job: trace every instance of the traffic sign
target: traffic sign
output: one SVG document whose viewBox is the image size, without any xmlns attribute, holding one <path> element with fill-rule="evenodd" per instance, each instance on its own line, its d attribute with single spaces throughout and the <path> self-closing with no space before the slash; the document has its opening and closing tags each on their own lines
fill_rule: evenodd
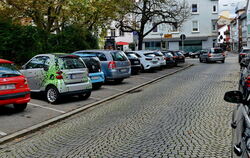
<svg viewBox="0 0 250 158">
<path fill-rule="evenodd" d="M 181 34 L 180 37 L 181 40 L 185 40 L 186 38 L 185 34 Z"/>
</svg>

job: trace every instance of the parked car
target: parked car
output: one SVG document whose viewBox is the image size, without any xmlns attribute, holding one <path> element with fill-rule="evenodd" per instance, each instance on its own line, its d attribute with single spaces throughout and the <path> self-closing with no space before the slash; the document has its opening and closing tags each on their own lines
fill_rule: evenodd
<svg viewBox="0 0 250 158">
<path fill-rule="evenodd" d="M 180 51 L 185 57 L 189 57 L 190 56 L 190 52 L 184 51 Z"/>
<path fill-rule="evenodd" d="M 161 68 L 166 66 L 166 64 L 165 57 L 161 51 L 154 51 L 154 53 L 156 57 L 159 61 L 160 66 Z"/>
<path fill-rule="evenodd" d="M 177 51 L 167 50 L 168 51 L 164 51 L 164 53 L 171 53 L 176 64 L 175 66 L 177 66 L 179 62 L 178 60 L 179 56 L 178 57 Z"/>
<path fill-rule="evenodd" d="M 218 48 L 212 48 L 207 51 L 202 51 L 200 52 L 200 56 L 199 58 L 200 62 L 212 62 L 221 61 L 223 64 L 225 61 L 225 54 L 223 50 L 224 49 Z"/>
<path fill-rule="evenodd" d="M 134 74 L 138 74 L 141 70 L 141 64 L 140 59 L 136 56 L 137 55 L 131 52 L 125 52 L 125 53 L 127 56 L 131 64 L 131 73 Z"/>
<path fill-rule="evenodd" d="M 91 95 L 92 85 L 89 77 L 88 76 L 88 71 L 86 66 L 79 56 L 69 54 L 57 53 L 52 54 L 43 54 L 37 55 L 28 61 L 22 68 L 21 72 L 27 77 L 28 83 L 32 92 L 45 92 L 48 102 L 53 103 L 57 102 L 61 96 L 66 95 L 79 95 L 81 98 L 86 99 Z"/>
<path fill-rule="evenodd" d="M 245 158 L 249 158 L 250 156 L 250 121 L 249 112 L 250 114 L 249 105 L 249 101 L 248 99 L 243 97 L 243 94 L 239 91 L 231 91 L 226 93 L 224 97 L 224 100 L 228 102 L 238 104 L 236 105 L 232 115 L 231 125 L 232 129 L 232 144 L 231 157 L 234 158 L 238 157 Z"/>
<path fill-rule="evenodd" d="M 0 106 L 1 106 L 9 104 L 13 104 L 15 109 L 18 111 L 23 111 L 27 106 L 27 104 L 30 100 L 30 89 L 29 89 L 27 81 L 24 75 L 22 75 L 20 71 L 19 72 L 15 66 L 14 66 L 13 62 L 7 60 L 1 59 L 0 60 Z"/>
<path fill-rule="evenodd" d="M 200 54 L 202 50 L 197 50 L 199 51 L 191 52 L 189 56 L 189 57 L 194 58 L 199 58 L 200 56 Z"/>
<path fill-rule="evenodd" d="M 162 51 L 163 55 L 164 53 L 166 64 L 166 66 L 176 66 L 177 64 L 177 63 L 174 59 L 172 54 L 168 52 Z"/>
<path fill-rule="evenodd" d="M 160 67 L 160 64 L 158 58 L 157 60 L 155 53 L 154 55 L 154 51 L 142 50 L 138 50 L 140 51 L 131 51 L 128 53 L 132 53 L 136 54 L 136 56 L 140 59 L 141 65 L 142 70 L 153 70 Z"/>
<path fill-rule="evenodd" d="M 80 57 L 84 62 L 88 69 L 90 79 L 91 79 L 93 89 L 99 89 L 103 84 L 105 80 L 104 74 L 101 69 L 101 64 L 99 58 L 94 54 L 78 54 L 79 57 L 80 55 Z"/>
<path fill-rule="evenodd" d="M 185 56 L 179 51 L 176 52 L 178 56 L 177 61 L 180 63 L 185 63 Z"/>
<path fill-rule="evenodd" d="M 105 79 L 105 81 L 114 81 L 119 83 L 121 82 L 126 78 L 130 77 L 131 73 L 131 67 L 129 59 L 127 57 L 123 51 L 115 50 L 83 50 L 79 51 L 72 53 L 78 55 L 81 54 L 93 54 L 97 56 L 100 60 L 101 64 L 101 68 L 104 73 Z"/>
<path fill-rule="evenodd" d="M 239 64 L 243 58 L 248 54 L 250 54 L 250 48 L 244 47 L 243 47 L 239 54 L 238 59 Z"/>
</svg>

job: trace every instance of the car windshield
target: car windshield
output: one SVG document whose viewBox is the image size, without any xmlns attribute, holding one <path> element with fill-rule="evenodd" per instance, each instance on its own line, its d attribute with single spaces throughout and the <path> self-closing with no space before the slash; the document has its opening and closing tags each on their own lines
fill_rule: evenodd
<svg viewBox="0 0 250 158">
<path fill-rule="evenodd" d="M 126 55 L 130 58 L 137 58 L 137 56 L 135 54 L 131 53 L 127 53 Z"/>
<path fill-rule="evenodd" d="M 243 48 L 242 53 L 250 53 L 250 49 L 244 49 Z"/>
<path fill-rule="evenodd" d="M 162 56 L 164 55 L 160 52 L 155 52 L 154 54 L 157 56 Z"/>
<path fill-rule="evenodd" d="M 61 60 L 62 63 L 61 68 L 62 69 L 75 69 L 86 68 L 84 64 L 79 58 L 75 57 L 60 57 L 59 60 Z"/>
<path fill-rule="evenodd" d="M 153 53 L 145 53 L 144 55 L 147 57 L 154 57 L 157 56 Z"/>
<path fill-rule="evenodd" d="M 218 54 L 219 53 L 223 53 L 223 50 L 221 49 L 216 49 L 212 48 L 211 51 L 211 53 Z"/>
<path fill-rule="evenodd" d="M 120 52 L 112 52 L 111 54 L 114 61 L 126 61 L 127 59 L 124 53 Z"/>
<path fill-rule="evenodd" d="M 172 57 L 174 56 L 170 53 L 169 53 L 164 54 L 168 57 Z"/>
<path fill-rule="evenodd" d="M 100 61 L 99 61 L 98 57 L 81 57 L 85 63 L 90 73 L 99 72 L 101 71 Z"/>
<path fill-rule="evenodd" d="M 11 77 L 20 76 L 21 74 L 15 67 L 13 64 L 5 63 L 0 63 L 0 78 L 9 77 Z"/>
</svg>

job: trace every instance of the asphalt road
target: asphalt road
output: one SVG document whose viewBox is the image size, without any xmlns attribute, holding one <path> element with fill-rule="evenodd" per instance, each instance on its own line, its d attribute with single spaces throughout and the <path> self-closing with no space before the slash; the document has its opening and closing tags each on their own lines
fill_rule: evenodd
<svg viewBox="0 0 250 158">
<path fill-rule="evenodd" d="M 239 67 L 237 63 L 236 55 L 229 55 L 224 64 L 218 63 L 209 63 L 211 64 L 199 63 L 196 58 L 188 61 L 196 64 L 191 68 L 168 77 L 158 82 L 126 95 L 105 103 L 98 105 L 70 118 L 25 137 L 0 146 L 0 157 L 11 157 L 36 158 L 47 157 L 52 158 L 63 157 L 67 158 L 76 157 L 164 157 L 168 158 L 175 157 L 202 157 L 212 158 L 210 157 L 226 158 L 230 157 L 231 132 L 230 125 L 231 115 L 234 105 L 224 102 L 223 98 L 225 91 L 237 89 L 238 85 Z"/>
</svg>

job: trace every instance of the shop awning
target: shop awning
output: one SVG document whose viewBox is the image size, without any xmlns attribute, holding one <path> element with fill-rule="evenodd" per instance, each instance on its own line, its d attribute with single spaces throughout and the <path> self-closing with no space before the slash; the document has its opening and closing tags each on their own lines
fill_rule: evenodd
<svg viewBox="0 0 250 158">
<path fill-rule="evenodd" d="M 119 41 L 121 42 L 116 42 L 116 45 L 129 45 L 129 43 L 127 42 L 123 42 Z"/>
</svg>

